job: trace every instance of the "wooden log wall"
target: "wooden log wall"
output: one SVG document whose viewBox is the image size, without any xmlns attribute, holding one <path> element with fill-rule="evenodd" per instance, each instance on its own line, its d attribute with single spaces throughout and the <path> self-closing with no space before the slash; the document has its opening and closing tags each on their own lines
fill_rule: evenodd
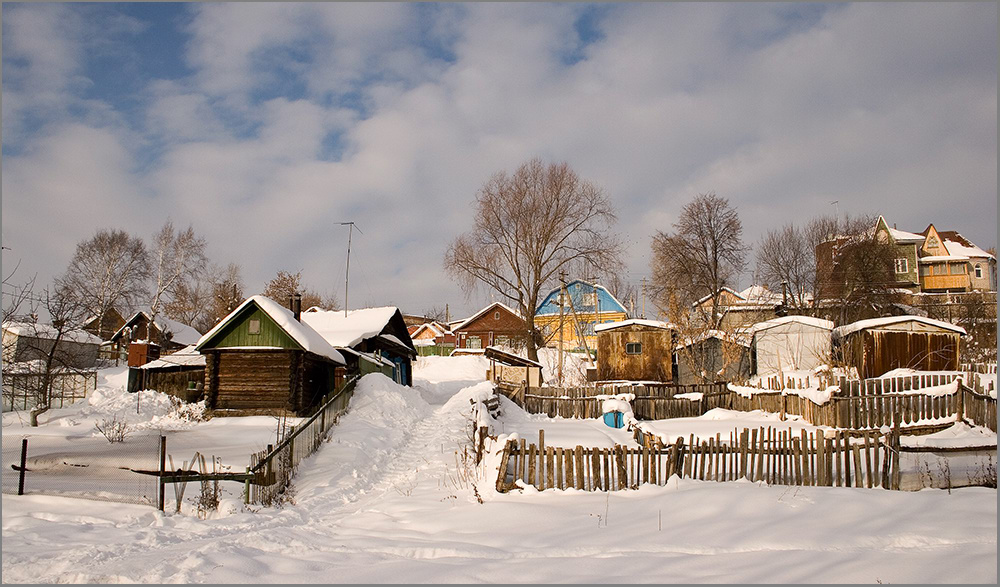
<svg viewBox="0 0 1000 587">
<path fill-rule="evenodd" d="M 642 484 L 664 485 L 671 476 L 676 475 L 680 478 L 722 482 L 743 479 L 777 485 L 882 488 L 899 489 L 899 430 L 886 435 L 874 431 L 850 434 L 846 431 L 808 433 L 759 428 L 731 432 L 728 437 L 678 439 L 674 444 L 666 445 L 648 438 L 641 448 L 629 448 L 618 445 L 610 448 L 546 447 L 541 436 L 539 444 L 510 441 L 505 448 L 497 489 L 505 492 L 516 487 L 519 481 L 540 490 L 572 488 L 587 491 L 612 491 L 637 488 Z"/>
<path fill-rule="evenodd" d="M 289 401 L 298 395 L 294 393 L 296 372 L 292 370 L 292 351 L 224 351 L 217 354 L 217 392 L 215 396 L 215 409 L 290 409 Z"/>
</svg>

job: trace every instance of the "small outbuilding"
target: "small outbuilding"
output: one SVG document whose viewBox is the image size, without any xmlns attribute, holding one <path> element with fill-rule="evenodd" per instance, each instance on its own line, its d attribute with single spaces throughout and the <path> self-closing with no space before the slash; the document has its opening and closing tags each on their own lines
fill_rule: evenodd
<svg viewBox="0 0 1000 587">
<path fill-rule="evenodd" d="M 673 354 L 676 335 L 675 328 L 670 323 L 659 321 L 636 319 L 600 324 L 595 327 L 597 335 L 597 379 L 603 381 L 616 380 L 670 382 L 674 381 Z"/>
<path fill-rule="evenodd" d="M 111 336 L 110 341 L 115 352 L 121 352 L 129 348 L 131 342 L 138 341 L 159 345 L 162 354 L 170 354 L 187 346 L 198 344 L 202 334 L 190 326 L 161 315 L 157 316 L 154 322 L 146 312 L 136 312 Z"/>
<path fill-rule="evenodd" d="M 687 385 L 722 381 L 729 382 L 745 381 L 750 375 L 750 343 L 746 335 L 730 334 L 715 330 L 709 330 L 698 336 L 681 342 L 675 349 L 675 362 L 677 366 L 677 377 L 676 382 L 680 385 Z"/>
<path fill-rule="evenodd" d="M 81 368 L 91 368 L 96 365 L 101 339 L 81 329 L 60 330 L 50 325 L 30 322 L 9 321 L 2 324 L 3 361 L 7 364 L 40 360 L 44 361 L 52 352 L 55 365 L 60 367 Z"/>
<path fill-rule="evenodd" d="M 829 365 L 831 361 L 831 333 L 835 324 L 828 320 L 807 316 L 793 315 L 773 319 L 755 324 L 748 330 L 751 337 L 750 353 L 752 373 L 759 375 L 800 370 L 811 370 L 824 365 Z"/>
<path fill-rule="evenodd" d="M 833 329 L 832 338 L 835 356 L 849 366 L 855 367 L 861 378 L 878 377 L 894 368 L 905 368 L 926 371 L 959 370 L 959 338 L 967 333 L 963 328 L 950 323 L 920 316 L 906 315 L 863 320 Z"/>
<path fill-rule="evenodd" d="M 128 391 L 133 392 L 141 390 L 154 390 L 174 396 L 186 401 L 198 401 L 204 392 L 206 357 L 195 349 L 195 345 L 190 345 L 178 351 L 129 370 Z"/>
<path fill-rule="evenodd" d="M 501 348 L 491 346 L 484 349 L 483 355 L 490 360 L 490 366 L 487 372 L 487 379 L 496 383 L 505 383 L 530 387 L 540 387 L 543 381 L 542 374 L 542 365 L 535 361 L 519 356 Z"/>
</svg>

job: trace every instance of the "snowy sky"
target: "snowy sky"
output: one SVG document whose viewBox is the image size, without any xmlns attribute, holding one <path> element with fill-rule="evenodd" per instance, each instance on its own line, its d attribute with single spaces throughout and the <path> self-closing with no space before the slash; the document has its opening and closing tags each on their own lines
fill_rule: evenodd
<svg viewBox="0 0 1000 587">
<path fill-rule="evenodd" d="M 997 243 L 997 7 L 995 3 L 779 4 L 261 4 L 2 4 L 3 243 L 5 273 L 18 261 L 44 285 L 66 268 L 76 244 L 101 228 L 122 227 L 147 239 L 168 217 L 206 237 L 213 262 L 242 264 L 249 293 L 257 293 L 278 270 L 302 271 L 307 286 L 342 297 L 348 231 L 339 222 L 357 221 L 351 260 L 351 306 L 393 304 L 413 313 L 449 303 L 454 317 L 474 313 L 490 296 L 466 298 L 441 267 L 447 243 L 471 226 L 474 193 L 491 174 L 534 157 L 570 163 L 583 177 L 602 185 L 619 210 L 618 228 L 629 244 L 629 280 L 649 275 L 649 243 L 654 230 L 669 230 L 682 205 L 699 192 L 715 191 L 738 208 L 749 246 L 771 227 L 828 212 L 881 213 L 903 230 L 922 231 L 932 220 L 938 229 L 959 231 L 985 249 Z"/>
</svg>

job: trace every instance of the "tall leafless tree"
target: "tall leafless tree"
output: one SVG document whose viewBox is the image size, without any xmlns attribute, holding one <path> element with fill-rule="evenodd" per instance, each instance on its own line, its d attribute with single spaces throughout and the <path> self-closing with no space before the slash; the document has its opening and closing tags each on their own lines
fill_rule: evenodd
<svg viewBox="0 0 1000 587">
<path fill-rule="evenodd" d="M 72 296 L 94 316 L 98 318 L 100 336 L 107 339 L 112 333 L 103 331 L 105 314 L 114 307 L 127 315 L 148 294 L 147 281 L 150 275 L 149 257 L 142 239 L 117 229 L 101 229 L 91 238 L 79 243 L 67 269 L 63 275 L 56 279 L 56 286 L 62 296 Z"/>
<path fill-rule="evenodd" d="M 314 290 L 306 288 L 302 282 L 301 271 L 294 274 L 282 270 L 277 272 L 277 276 L 267 283 L 263 292 L 264 295 L 282 304 L 287 304 L 290 296 L 298 292 L 301 296 L 301 305 L 304 310 L 315 307 L 325 310 L 335 310 L 340 306 L 335 294 L 322 296 Z"/>
<path fill-rule="evenodd" d="M 213 324 L 217 323 L 235 309 L 245 297 L 245 287 L 243 279 L 241 266 L 235 263 L 229 263 L 225 269 L 217 269 L 211 272 L 214 276 L 212 283 L 212 294 L 209 313 Z"/>
<path fill-rule="evenodd" d="M 601 187 L 582 179 L 566 162 L 546 164 L 536 158 L 522 164 L 512 173 L 498 171 L 477 192 L 473 228 L 457 237 L 445 252 L 444 263 L 445 269 L 460 282 L 468 294 L 480 285 L 497 293 L 517 308 L 527 322 L 527 357 L 537 361 L 537 347 L 541 339 L 534 326 L 534 312 L 539 302 L 540 292 L 553 286 L 560 272 L 574 262 L 580 262 L 590 270 L 615 271 L 621 267 L 622 244 L 611 229 L 617 217 Z"/>
<path fill-rule="evenodd" d="M 756 248 L 756 278 L 775 292 L 781 291 L 788 294 L 787 299 L 790 307 L 800 311 L 807 307 L 815 274 L 815 254 L 809 244 L 803 231 L 790 222 L 779 229 L 769 230 L 760 240 Z"/>
<path fill-rule="evenodd" d="M 700 194 L 683 207 L 672 233 L 657 231 L 652 240 L 652 280 L 654 296 L 661 308 L 667 308 L 673 298 L 678 303 L 689 305 L 704 296 L 711 296 L 710 315 L 704 319 L 714 328 L 718 328 L 722 318 L 718 311 L 718 298 L 721 287 L 733 284 L 744 267 L 746 249 L 742 241 L 742 225 L 736 210 L 730 206 L 728 200 L 711 193 Z"/>
<path fill-rule="evenodd" d="M 182 231 L 175 231 L 172 221 L 168 219 L 153 238 L 151 268 L 153 289 L 150 305 L 152 322 L 164 310 L 163 305 L 173 299 L 182 288 L 188 287 L 199 278 L 204 271 L 208 261 L 205 253 L 206 241 L 195 234 L 191 226 Z"/>
<path fill-rule="evenodd" d="M 4 322 L 14 319 L 27 307 L 28 313 L 34 313 L 36 303 L 33 294 L 35 275 L 22 282 L 16 281 L 14 277 L 20 266 L 20 259 L 13 269 L 2 278 L 2 318 Z"/>
</svg>

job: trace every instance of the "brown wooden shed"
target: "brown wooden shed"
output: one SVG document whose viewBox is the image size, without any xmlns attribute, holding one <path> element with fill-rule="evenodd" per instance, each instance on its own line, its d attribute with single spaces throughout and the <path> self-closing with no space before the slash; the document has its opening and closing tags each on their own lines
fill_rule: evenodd
<svg viewBox="0 0 1000 587">
<path fill-rule="evenodd" d="M 596 326 L 598 344 L 597 353 L 597 379 L 602 381 L 617 380 L 670 382 L 674 380 L 673 353 L 675 342 L 675 328 L 667 322 L 636 319 L 603 324 Z"/>
<path fill-rule="evenodd" d="M 860 377 L 865 378 L 877 377 L 895 368 L 908 368 L 924 371 L 959 370 L 959 339 L 967 333 L 963 328 L 950 323 L 918 316 L 906 315 L 863 320 L 833 329 L 833 355 L 847 365 L 855 367 Z"/>
</svg>

